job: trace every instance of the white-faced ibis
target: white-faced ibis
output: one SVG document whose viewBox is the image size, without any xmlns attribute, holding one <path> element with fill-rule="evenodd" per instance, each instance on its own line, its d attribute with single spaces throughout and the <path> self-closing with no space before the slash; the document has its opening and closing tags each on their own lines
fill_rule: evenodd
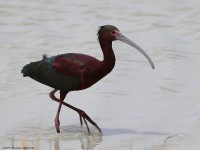
<svg viewBox="0 0 200 150">
<path fill-rule="evenodd" d="M 74 110 L 79 114 L 81 127 L 82 127 L 84 121 L 86 125 L 88 132 L 90 132 L 87 122 L 88 121 L 94 126 L 101 132 L 101 130 L 95 122 L 83 111 L 69 104 L 64 102 L 64 100 L 68 92 L 73 91 L 82 90 L 90 87 L 101 79 L 109 73 L 111 72 L 115 65 L 115 56 L 112 47 L 112 41 L 119 40 L 124 42 L 135 48 L 143 54 L 147 59 L 151 65 L 152 69 L 155 68 L 153 63 L 149 56 L 136 44 L 132 41 L 120 33 L 119 29 L 112 25 L 106 25 L 100 27 L 97 34 L 98 38 L 103 54 L 103 60 L 101 61 L 93 57 L 84 54 L 70 53 L 58 55 L 56 56 L 48 57 L 44 55 L 42 60 L 28 64 L 23 67 L 22 72 L 24 76 L 28 76 L 33 79 L 41 83 L 54 88 L 54 90 L 49 93 L 50 98 L 55 101 L 59 102 L 59 105 L 55 119 L 55 126 L 57 133 L 60 133 L 60 125 L 59 116 L 62 104 Z M 60 99 L 56 98 L 54 94 L 58 89 L 60 92 Z"/>
</svg>

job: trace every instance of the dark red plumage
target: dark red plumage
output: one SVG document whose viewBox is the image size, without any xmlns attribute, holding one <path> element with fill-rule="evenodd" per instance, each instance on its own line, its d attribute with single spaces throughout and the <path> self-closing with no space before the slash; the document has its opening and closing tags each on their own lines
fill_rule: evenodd
<svg viewBox="0 0 200 150">
<path fill-rule="evenodd" d="M 103 61 L 101 61 L 93 57 L 83 54 L 70 53 L 65 55 L 57 56 L 54 60 L 54 61 L 52 65 L 56 70 L 59 73 L 65 76 L 74 77 L 80 78 L 81 82 L 80 86 L 75 90 L 81 90 L 87 88 L 91 86 L 108 73 L 106 72 L 105 71 L 105 67 L 102 65 L 104 64 Z M 110 66 L 106 66 L 107 68 Z"/>
<path fill-rule="evenodd" d="M 59 116 L 62 104 L 74 110 L 79 114 L 81 127 L 83 123 L 82 119 L 83 119 L 87 127 L 89 133 L 90 133 L 89 128 L 87 122 L 88 121 L 93 125 L 101 132 L 100 128 L 98 127 L 96 123 L 92 121 L 90 117 L 83 111 L 68 104 L 63 101 L 67 93 L 71 91 L 82 90 L 87 88 L 91 86 L 97 82 L 109 73 L 111 72 L 114 67 L 115 63 L 115 56 L 112 47 L 112 41 L 116 40 L 120 40 L 134 47 L 138 50 L 147 58 L 151 65 L 154 70 L 154 65 L 152 61 L 146 53 L 136 44 L 121 34 L 118 29 L 114 26 L 110 25 L 104 25 L 106 26 L 101 26 L 97 34 L 98 38 L 104 57 L 102 61 L 90 56 L 83 54 L 72 53 L 64 54 L 56 56 L 48 57 L 45 55 L 41 61 L 33 62 L 23 67 L 22 72 L 24 76 L 28 76 L 37 81 L 50 87 L 55 88 L 49 95 L 52 100 L 59 102 L 59 106 L 55 120 L 55 126 L 58 133 L 60 132 L 60 125 Z M 57 99 L 54 94 L 58 90 L 60 90 L 60 99 Z"/>
</svg>

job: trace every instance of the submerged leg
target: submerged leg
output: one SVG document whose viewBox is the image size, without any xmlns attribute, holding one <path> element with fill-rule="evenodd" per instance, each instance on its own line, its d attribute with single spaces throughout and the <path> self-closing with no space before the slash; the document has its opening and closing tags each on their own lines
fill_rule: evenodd
<svg viewBox="0 0 200 150">
<path fill-rule="evenodd" d="M 55 125 L 57 133 L 60 133 L 60 122 L 59 118 L 61 107 L 63 103 L 64 99 L 66 96 L 67 92 L 60 91 L 60 100 L 58 100 L 59 104 L 59 105 L 55 119 Z"/>
<path fill-rule="evenodd" d="M 81 127 L 82 127 L 83 123 L 82 119 L 83 119 L 85 123 L 89 134 L 90 134 L 90 132 L 87 122 L 88 121 L 99 130 L 99 132 L 103 133 L 102 132 L 101 130 L 95 122 L 82 110 L 79 109 L 67 103 L 63 102 L 62 103 L 62 104 L 72 109 L 78 113 L 79 114 Z M 55 89 L 49 93 L 50 98 L 55 101 L 58 102 L 59 102 L 59 99 L 54 96 L 56 95 L 54 95 L 57 90 Z"/>
</svg>

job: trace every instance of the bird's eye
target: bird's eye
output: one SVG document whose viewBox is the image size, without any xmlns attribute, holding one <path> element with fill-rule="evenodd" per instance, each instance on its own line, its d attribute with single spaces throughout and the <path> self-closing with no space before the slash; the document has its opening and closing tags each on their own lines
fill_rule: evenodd
<svg viewBox="0 0 200 150">
<path fill-rule="evenodd" d="M 112 34 L 115 34 L 117 32 L 113 31 L 112 30 Z"/>
</svg>

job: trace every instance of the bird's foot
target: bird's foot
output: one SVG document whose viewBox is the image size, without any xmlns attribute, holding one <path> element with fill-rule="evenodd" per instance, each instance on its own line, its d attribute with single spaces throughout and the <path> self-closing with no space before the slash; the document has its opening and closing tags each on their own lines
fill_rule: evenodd
<svg viewBox="0 0 200 150">
<path fill-rule="evenodd" d="M 99 130 L 99 132 L 103 133 L 102 132 L 101 130 L 96 123 L 87 115 L 84 111 L 79 109 L 77 112 L 78 112 L 80 119 L 81 128 L 83 124 L 83 119 L 85 123 L 89 134 L 90 134 L 90 130 L 88 125 L 87 122 L 88 121 Z"/>
<path fill-rule="evenodd" d="M 60 133 L 60 122 L 58 117 L 56 115 L 55 122 L 55 126 L 57 133 Z"/>
</svg>

